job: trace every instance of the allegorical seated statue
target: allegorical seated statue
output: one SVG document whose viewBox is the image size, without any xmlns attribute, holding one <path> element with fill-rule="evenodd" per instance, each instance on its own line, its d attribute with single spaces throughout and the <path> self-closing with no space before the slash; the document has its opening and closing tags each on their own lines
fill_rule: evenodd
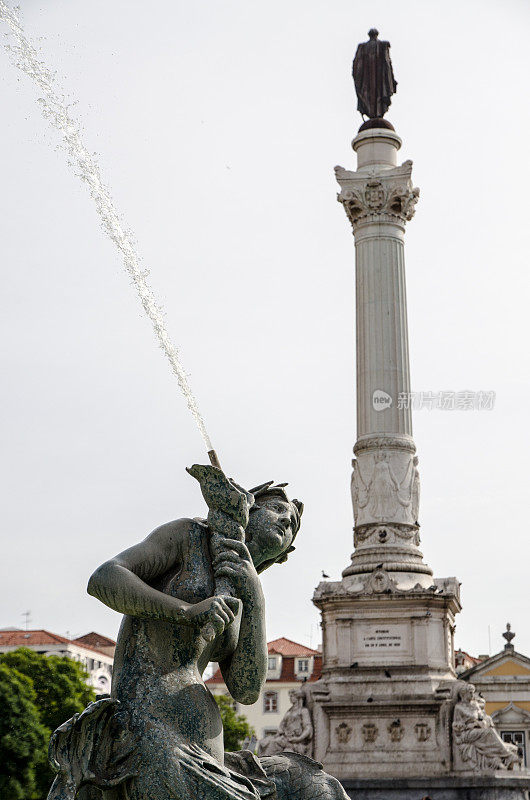
<svg viewBox="0 0 530 800">
<path fill-rule="evenodd" d="M 320 764 L 296 752 L 258 759 L 250 750 L 224 754 L 222 724 L 219 710 L 201 675 L 210 661 L 218 662 L 228 689 L 237 703 L 256 703 L 266 678 L 267 660 L 264 602 L 259 573 L 273 564 L 285 561 L 298 531 L 303 504 L 288 499 L 284 484 L 266 483 L 248 492 L 227 479 L 219 468 L 194 465 L 189 472 L 198 479 L 209 510 L 207 520 L 182 518 L 155 529 L 147 538 L 99 567 L 89 581 L 88 592 L 124 616 L 118 636 L 111 697 L 93 703 L 53 733 L 50 745 L 51 760 L 58 772 L 48 800 L 195 800 L 289 800 L 347 800 L 339 781 L 324 773 Z"/>
<path fill-rule="evenodd" d="M 276 733 L 271 734 L 260 741 L 257 754 L 265 756 L 275 755 L 284 751 L 289 751 L 307 756 L 311 755 L 313 732 L 313 727 L 310 712 L 304 704 L 305 694 L 302 689 L 291 689 L 289 693 L 289 698 L 292 704 L 282 719 Z"/>
<path fill-rule="evenodd" d="M 515 745 L 503 741 L 495 729 L 494 724 L 490 716 L 486 714 L 484 700 L 475 695 L 475 687 L 471 684 L 461 688 L 459 692 L 459 699 L 454 710 L 453 727 L 453 741 L 458 749 L 463 762 L 469 762 L 471 769 L 486 770 L 511 769 L 521 760 Z"/>
</svg>

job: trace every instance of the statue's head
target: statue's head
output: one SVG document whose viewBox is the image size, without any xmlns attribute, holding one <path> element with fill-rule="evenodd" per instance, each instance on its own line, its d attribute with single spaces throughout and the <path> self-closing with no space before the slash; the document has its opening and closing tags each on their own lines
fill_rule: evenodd
<svg viewBox="0 0 530 800">
<path fill-rule="evenodd" d="M 257 571 L 261 572 L 274 563 L 283 563 L 294 549 L 293 543 L 300 527 L 300 522 L 304 504 L 297 500 L 289 500 L 285 488 L 286 484 L 275 484 L 271 481 L 249 490 L 255 501 L 250 510 L 249 522 L 246 528 L 246 543 Z"/>
<path fill-rule="evenodd" d="M 300 689 L 291 689 L 289 692 L 289 696 L 290 702 L 294 705 L 304 700 L 304 692 Z"/>
<path fill-rule="evenodd" d="M 465 702 L 470 702 L 474 698 L 475 692 L 475 688 L 472 684 L 468 684 L 468 685 L 461 687 L 458 694 L 460 699 Z"/>
<path fill-rule="evenodd" d="M 368 33 L 369 38 L 372 40 L 377 39 L 379 32 L 376 28 L 371 28 Z"/>
</svg>

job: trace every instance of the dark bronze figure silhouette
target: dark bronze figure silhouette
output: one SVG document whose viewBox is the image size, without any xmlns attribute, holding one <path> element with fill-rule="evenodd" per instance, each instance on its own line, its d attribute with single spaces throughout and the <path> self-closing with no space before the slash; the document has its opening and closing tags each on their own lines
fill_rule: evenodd
<svg viewBox="0 0 530 800">
<path fill-rule="evenodd" d="M 373 27 L 369 32 L 369 41 L 359 44 L 354 60 L 352 73 L 358 100 L 358 110 L 363 116 L 367 115 L 370 119 L 382 118 L 387 111 L 391 103 L 391 96 L 396 92 L 397 84 L 395 80 L 389 51 L 391 43 L 378 40 L 378 31 Z"/>
</svg>

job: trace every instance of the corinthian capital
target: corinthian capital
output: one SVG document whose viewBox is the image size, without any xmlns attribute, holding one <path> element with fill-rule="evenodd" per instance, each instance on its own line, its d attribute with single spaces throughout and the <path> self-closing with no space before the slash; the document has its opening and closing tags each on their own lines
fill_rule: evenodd
<svg viewBox="0 0 530 800">
<path fill-rule="evenodd" d="M 335 167 L 336 178 L 342 190 L 336 198 L 341 202 L 354 229 L 360 225 L 372 222 L 398 222 L 403 224 L 413 217 L 419 196 L 419 189 L 413 186 L 411 181 L 412 161 L 404 161 L 400 167 L 385 169 L 373 169 L 368 171 L 350 172 L 339 166 Z"/>
</svg>

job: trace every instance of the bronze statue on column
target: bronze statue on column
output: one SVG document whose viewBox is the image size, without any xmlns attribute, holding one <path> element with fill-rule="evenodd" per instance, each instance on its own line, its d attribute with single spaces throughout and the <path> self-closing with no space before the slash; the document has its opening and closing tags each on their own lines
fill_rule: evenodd
<svg viewBox="0 0 530 800">
<path fill-rule="evenodd" d="M 370 119 L 381 119 L 387 111 L 391 103 L 391 96 L 396 92 L 397 86 L 390 57 L 390 42 L 378 40 L 379 33 L 374 27 L 368 32 L 369 38 L 367 42 L 359 44 L 357 50 L 353 64 L 352 72 L 358 101 L 358 112 Z"/>
</svg>

